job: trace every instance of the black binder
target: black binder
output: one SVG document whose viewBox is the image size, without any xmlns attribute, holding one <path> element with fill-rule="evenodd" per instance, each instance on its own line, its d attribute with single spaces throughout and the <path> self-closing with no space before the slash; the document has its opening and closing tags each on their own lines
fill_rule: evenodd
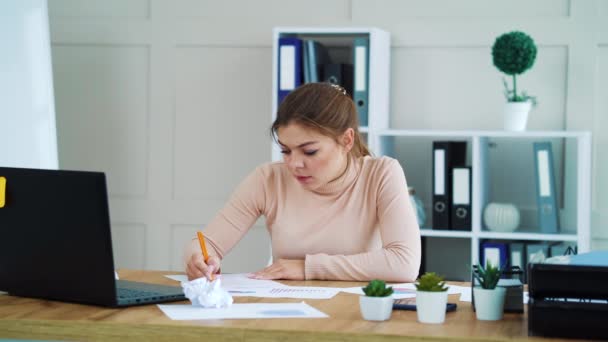
<svg viewBox="0 0 608 342">
<path fill-rule="evenodd" d="M 454 167 L 452 170 L 452 188 L 451 229 L 458 230 L 471 230 L 471 180 L 471 167 Z"/>
<path fill-rule="evenodd" d="M 451 229 L 451 214 L 452 192 L 452 167 L 464 166 L 466 162 L 466 141 L 435 141 L 433 144 L 433 212 L 432 225 L 433 229 Z"/>
<path fill-rule="evenodd" d="M 353 94 L 353 64 L 323 64 L 323 81 L 342 86 L 346 90 L 348 95 L 352 98 Z"/>
</svg>

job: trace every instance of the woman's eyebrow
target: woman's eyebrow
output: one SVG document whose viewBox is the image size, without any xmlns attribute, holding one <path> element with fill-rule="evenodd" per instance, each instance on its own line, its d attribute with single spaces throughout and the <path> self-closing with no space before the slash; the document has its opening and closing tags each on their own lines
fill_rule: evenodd
<svg viewBox="0 0 608 342">
<path fill-rule="evenodd" d="M 300 148 L 305 147 L 305 146 L 313 144 L 318 143 L 318 141 L 308 141 L 310 142 L 306 142 L 301 144 L 296 147 Z M 281 146 L 286 147 L 288 147 L 284 144 L 283 144 L 279 139 L 278 142 Z"/>
</svg>

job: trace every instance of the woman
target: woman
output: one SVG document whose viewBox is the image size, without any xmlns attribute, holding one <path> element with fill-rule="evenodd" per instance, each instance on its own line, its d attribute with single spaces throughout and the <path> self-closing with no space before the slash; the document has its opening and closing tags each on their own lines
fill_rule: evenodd
<svg viewBox="0 0 608 342">
<path fill-rule="evenodd" d="M 226 205 L 204 230 L 210 256 L 206 264 L 203 260 L 198 242 L 195 238 L 185 251 L 186 272 L 190 280 L 204 276 L 208 278 L 219 271 L 221 259 L 244 235 L 260 216 L 264 214 L 272 242 L 273 264 L 251 275 L 259 279 L 281 279 L 302 280 L 306 279 L 363 281 L 378 279 L 395 282 L 413 282 L 418 275 L 421 251 L 420 233 L 415 214 L 410 202 L 404 173 L 397 160 L 387 157 L 372 158 L 358 131 L 357 112 L 354 103 L 343 88 L 327 83 L 308 83 L 291 92 L 280 105 L 272 130 L 273 136 L 280 146 L 285 161 L 265 164 L 257 168 L 239 185 Z"/>
</svg>

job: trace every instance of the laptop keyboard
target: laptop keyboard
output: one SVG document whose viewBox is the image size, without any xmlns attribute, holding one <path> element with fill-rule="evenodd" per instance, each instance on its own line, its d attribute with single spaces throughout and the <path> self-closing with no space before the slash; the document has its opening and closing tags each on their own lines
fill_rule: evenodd
<svg viewBox="0 0 608 342">
<path fill-rule="evenodd" d="M 117 288 L 118 294 L 118 298 L 121 299 L 126 299 L 145 298 L 158 296 L 162 296 L 163 294 L 156 292 L 145 291 L 136 289 L 122 288 Z"/>
</svg>

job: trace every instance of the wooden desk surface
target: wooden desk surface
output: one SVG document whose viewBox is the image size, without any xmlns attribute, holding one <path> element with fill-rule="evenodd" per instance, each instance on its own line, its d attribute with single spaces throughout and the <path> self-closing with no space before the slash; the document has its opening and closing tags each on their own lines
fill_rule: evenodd
<svg viewBox="0 0 608 342">
<path fill-rule="evenodd" d="M 246 341 L 295 340 L 316 341 L 320 340 L 343 341 L 393 341 L 407 336 L 409 340 L 420 341 L 458 340 L 466 341 L 477 340 L 489 340 L 494 341 L 527 339 L 527 314 L 505 314 L 503 320 L 495 322 L 477 321 L 469 303 L 458 301 L 458 295 L 450 295 L 450 302 L 458 302 L 457 312 L 447 313 L 445 323 L 440 325 L 418 323 L 414 311 L 393 310 L 391 320 L 383 322 L 364 321 L 360 313 L 357 295 L 340 293 L 333 298 L 328 300 L 305 300 L 309 304 L 327 314 L 330 318 L 308 319 L 262 319 L 226 320 L 172 321 L 159 310 L 156 305 L 149 305 L 117 309 L 0 295 L 0 338 L 17 338 L 80 341 L 121 341 L 126 339 L 148 341 L 199 341 L 203 338 L 213 341 L 239 340 Z M 173 285 L 178 284 L 162 275 L 176 272 L 138 271 L 123 270 L 119 272 L 122 279 Z M 347 287 L 358 286 L 363 283 L 314 281 L 288 282 L 284 284 L 294 285 Z M 299 299 L 282 299 L 235 297 L 235 302 L 299 302 Z M 545 338 L 528 338 L 539 341 L 553 341 Z"/>
</svg>

